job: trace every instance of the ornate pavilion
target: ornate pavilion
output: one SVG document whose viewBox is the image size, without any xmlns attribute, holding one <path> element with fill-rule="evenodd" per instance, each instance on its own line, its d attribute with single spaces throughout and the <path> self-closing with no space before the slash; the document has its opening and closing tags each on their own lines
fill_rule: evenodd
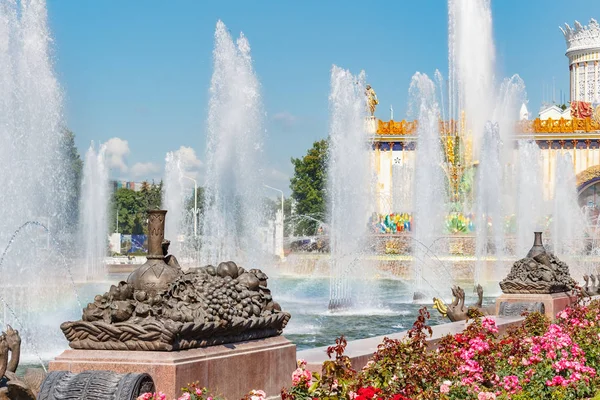
<svg viewBox="0 0 600 400">
<path fill-rule="evenodd" d="M 538 118 L 530 120 L 526 107 L 522 107 L 516 130 L 515 139 L 533 139 L 540 148 L 543 166 L 544 196 L 548 199 L 552 197 L 554 191 L 556 156 L 561 153 L 570 152 L 576 177 L 580 205 L 600 209 L 600 26 L 593 18 L 586 27 L 576 21 L 573 29 L 568 25 L 561 29 L 566 39 L 570 76 L 570 103 L 561 107 L 553 105 L 540 111 Z M 397 178 L 400 174 L 407 175 L 403 170 L 414 165 L 418 121 L 383 121 L 373 117 L 368 124 L 373 143 L 375 169 L 377 173 L 378 213 L 404 212 L 395 208 L 396 199 L 403 196 L 402 183 Z M 459 181 L 472 163 L 468 158 L 470 142 L 464 116 L 458 121 L 440 121 L 439 129 L 445 154 L 444 166 L 453 198 L 459 196 Z M 456 153 L 457 148 L 467 149 L 460 154 Z"/>
</svg>

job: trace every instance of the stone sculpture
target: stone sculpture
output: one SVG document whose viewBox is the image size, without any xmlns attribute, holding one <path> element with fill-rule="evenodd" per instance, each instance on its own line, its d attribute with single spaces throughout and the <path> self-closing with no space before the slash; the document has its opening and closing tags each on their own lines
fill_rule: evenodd
<svg viewBox="0 0 600 400">
<path fill-rule="evenodd" d="M 514 316 L 520 316 L 524 313 L 529 313 L 538 312 L 544 315 L 545 311 L 545 307 L 543 302 L 501 302 L 499 308 L 498 315 L 507 317 Z"/>
<path fill-rule="evenodd" d="M 526 257 L 515 262 L 512 267 L 510 272 L 504 280 L 499 283 L 503 293 L 536 294 L 546 294 L 572 291 L 575 287 L 576 283 L 570 276 L 568 266 L 553 254 L 545 250 L 542 243 L 542 232 L 535 232 L 535 240 L 534 245 Z"/>
<path fill-rule="evenodd" d="M 600 294 L 600 275 L 596 278 L 593 274 L 587 275 L 586 273 L 583 277 L 585 283 L 582 289 L 584 295 L 590 296 L 594 296 Z M 591 280 L 591 285 L 589 284 Z"/>
<path fill-rule="evenodd" d="M 10 326 L 7 326 L 7 330 L 0 335 L 0 400 L 6 399 L 15 400 L 35 400 L 41 384 L 45 377 L 45 372 L 41 369 L 35 369 L 31 368 L 27 369 L 23 377 L 17 377 L 16 372 L 20 359 L 21 339 L 17 330 L 13 330 Z"/>
<path fill-rule="evenodd" d="M 453 300 L 451 304 L 447 306 L 442 300 L 434 297 L 433 300 L 433 308 L 439 311 L 443 317 L 448 317 L 453 322 L 463 320 L 467 320 L 470 316 L 477 315 L 490 315 L 494 313 L 493 307 L 483 307 L 483 289 L 481 285 L 477 285 L 476 289 L 478 296 L 478 300 L 476 304 L 465 307 L 465 292 L 461 287 L 457 286 L 452 287 Z"/>
<path fill-rule="evenodd" d="M 280 335 L 290 318 L 273 299 L 267 285 L 268 276 L 258 269 L 245 270 L 231 261 L 221 263 L 216 267 L 210 265 L 183 272 L 174 257 L 167 255 L 168 245 L 164 247 L 164 225 L 166 210 L 149 211 L 149 252 L 147 262 L 132 272 L 127 281 L 111 287 L 107 293 L 98 296 L 84 309 L 81 321 L 65 322 L 60 326 L 73 349 L 173 351 L 262 338 Z"/>
<path fill-rule="evenodd" d="M 366 85 L 365 96 L 366 94 L 367 100 L 367 107 L 370 114 L 370 116 L 374 116 L 374 113 L 376 109 L 376 106 L 379 104 L 377 96 L 374 90 L 370 85 Z"/>
<path fill-rule="evenodd" d="M 41 386 L 39 393 L 38 400 L 78 399 L 95 400 L 134 400 L 144 393 L 150 392 L 154 392 L 155 386 L 151 377 L 145 373 L 137 373 L 119 374 L 108 371 L 87 371 L 79 373 L 73 373 L 65 371 L 54 371 L 49 373 L 46 379 Z"/>
</svg>

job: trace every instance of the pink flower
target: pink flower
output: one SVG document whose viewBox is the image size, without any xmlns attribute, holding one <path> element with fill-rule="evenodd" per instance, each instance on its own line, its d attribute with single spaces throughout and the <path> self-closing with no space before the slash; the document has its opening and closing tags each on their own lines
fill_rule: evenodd
<svg viewBox="0 0 600 400">
<path fill-rule="evenodd" d="M 203 392 L 202 391 L 200 388 L 196 388 L 195 391 L 196 395 L 200 396 L 200 394 L 201 396 Z"/>
<path fill-rule="evenodd" d="M 478 395 L 478 400 L 495 400 L 496 398 L 496 394 L 492 392 L 480 392 Z"/>
<path fill-rule="evenodd" d="M 503 379 L 503 385 L 504 389 L 513 394 L 520 390 L 521 388 L 519 384 L 519 380 L 517 376 L 513 375 L 509 375 L 511 376 L 505 376 Z"/>
<path fill-rule="evenodd" d="M 358 394 L 352 391 L 351 390 L 348 394 L 349 399 L 352 400 L 356 399 L 358 396 Z"/>
<path fill-rule="evenodd" d="M 302 359 L 298 359 L 297 362 L 298 369 L 299 368 L 305 369 L 303 368 L 305 368 L 307 364 L 306 360 Z"/>
<path fill-rule="evenodd" d="M 312 377 L 312 375 L 310 371 L 302 369 L 303 368 L 298 368 L 293 372 L 292 377 L 292 382 L 294 386 L 305 385 L 306 385 L 311 381 Z"/>
<path fill-rule="evenodd" d="M 450 389 L 450 387 L 448 385 L 444 384 L 443 383 L 440 387 L 440 393 L 449 393 Z"/>
<path fill-rule="evenodd" d="M 156 392 L 154 393 L 148 392 L 141 395 L 136 399 L 139 400 L 166 400 L 166 395 L 162 392 Z"/>
<path fill-rule="evenodd" d="M 486 317 L 482 319 L 482 327 L 492 333 L 498 333 L 498 329 L 495 322 L 492 318 Z"/>
<path fill-rule="evenodd" d="M 190 394 L 186 392 L 182 394 L 177 400 L 190 400 L 191 398 Z"/>
</svg>

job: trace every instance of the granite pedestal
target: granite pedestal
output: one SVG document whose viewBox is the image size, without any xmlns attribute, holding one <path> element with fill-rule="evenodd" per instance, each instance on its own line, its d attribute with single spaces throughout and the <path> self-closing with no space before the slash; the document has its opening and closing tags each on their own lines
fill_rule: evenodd
<svg viewBox="0 0 600 400">
<path fill-rule="evenodd" d="M 550 318 L 550 320 L 554 321 L 557 313 L 577 302 L 577 296 L 572 293 L 560 292 L 562 293 L 540 294 L 503 294 L 496 299 L 496 316 L 499 312 L 501 302 L 516 303 L 530 303 L 543 302 L 545 309 L 545 315 Z"/>
<path fill-rule="evenodd" d="M 265 339 L 173 352 L 90 350 L 67 350 L 49 364 L 50 371 L 64 370 L 78 373 L 87 370 L 107 370 L 120 373 L 137 372 L 145 372 L 153 377 L 157 390 L 164 392 L 168 399 L 178 398 L 181 393 L 180 389 L 190 383 L 198 381 L 200 386 L 208 387 L 213 393 L 229 399 L 240 399 L 252 389 L 263 389 L 269 398 L 277 398 L 282 388 L 291 386 L 291 375 L 296 367 L 296 346 L 281 335 Z"/>
</svg>

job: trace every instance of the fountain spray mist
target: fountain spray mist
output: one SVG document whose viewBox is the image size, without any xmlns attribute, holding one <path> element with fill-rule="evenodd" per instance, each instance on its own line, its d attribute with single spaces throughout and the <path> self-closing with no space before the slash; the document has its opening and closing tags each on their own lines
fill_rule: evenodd
<svg viewBox="0 0 600 400">
<path fill-rule="evenodd" d="M 552 251 L 569 265 L 573 277 L 577 279 L 589 272 L 579 257 L 573 257 L 582 254 L 585 249 L 585 221 L 577 200 L 576 181 L 573 165 L 573 159 L 569 151 L 558 155 L 556 159 L 552 223 L 551 229 L 552 235 Z"/>
<path fill-rule="evenodd" d="M 542 222 L 545 215 L 545 211 L 543 195 L 543 181 L 541 163 L 541 152 L 535 141 L 531 140 L 520 140 L 518 143 L 517 159 L 518 167 L 517 173 L 516 202 L 517 204 L 516 215 L 517 232 L 515 254 L 520 258 L 526 255 L 531 246 L 531 236 L 532 232 L 543 230 Z"/>
<path fill-rule="evenodd" d="M 108 225 L 109 179 L 108 169 L 105 162 L 105 146 L 101 145 L 97 151 L 92 143 L 86 154 L 85 158 L 80 202 L 79 237 L 83 242 L 82 248 L 85 265 L 85 279 L 105 279 L 106 271 L 104 261 L 107 251 Z"/>
<path fill-rule="evenodd" d="M 175 151 L 166 153 L 165 161 L 164 188 L 162 202 L 164 209 L 169 210 L 169 217 L 165 222 L 165 237 L 172 241 L 176 239 L 178 235 L 182 233 L 184 217 L 184 208 L 186 196 L 184 182 L 184 175 L 181 157 L 179 151 Z"/>
<path fill-rule="evenodd" d="M 440 111 L 436 98 L 436 90 L 435 85 L 427 75 L 417 72 L 412 78 L 409 90 L 409 113 L 415 116 L 419 121 L 417 131 L 418 141 L 416 151 L 414 189 L 414 211 L 415 235 L 416 243 L 414 247 L 413 274 L 415 290 L 421 294 L 434 289 L 436 296 L 453 278 L 437 268 L 424 268 L 424 262 L 430 257 L 427 251 L 442 232 L 444 218 L 447 211 L 447 204 L 442 166 L 442 153 L 439 128 Z"/>
<path fill-rule="evenodd" d="M 26 359 L 32 352 L 32 343 L 44 343 L 44 350 L 54 353 L 64 348 L 66 342 L 58 326 L 64 320 L 60 312 L 75 306 L 75 294 L 72 306 L 59 302 L 73 292 L 70 286 L 61 252 L 63 248 L 56 249 L 56 243 L 73 243 L 72 232 L 76 219 L 75 175 L 66 157 L 68 135 L 65 133 L 62 112 L 62 92 L 53 70 L 50 47 L 52 39 L 47 23 L 46 1 L 40 0 L 0 1 L 0 143 L 0 164 L 2 171 L 0 175 L 0 202 L 4 205 L 0 210 L 0 246 L 4 248 L 13 233 L 27 221 L 37 221 L 49 228 L 49 233 L 35 224 L 30 224 L 14 242 L 0 266 L 1 289 L 4 298 L 15 313 L 15 318 L 3 307 L 2 324 L 11 323 L 21 331 L 23 340 L 23 355 Z M 22 326 L 15 322 L 17 317 Z"/>
<path fill-rule="evenodd" d="M 331 86 L 329 99 L 330 115 L 328 172 L 327 179 L 330 225 L 331 266 L 330 281 L 330 309 L 335 309 L 362 306 L 361 302 L 369 296 L 360 296 L 358 291 L 362 288 L 372 286 L 372 281 L 365 285 L 364 278 L 371 278 L 365 265 L 358 260 L 366 247 L 368 215 L 374 200 L 371 179 L 371 152 L 365 129 L 366 118 L 365 72 L 361 72 L 357 77 L 348 71 L 333 65 L 331 72 Z"/>
<path fill-rule="evenodd" d="M 478 158 L 478 152 L 481 146 L 485 123 L 491 116 L 493 108 L 495 49 L 493 39 L 491 9 L 489 0 L 474 0 L 470 1 L 456 0 L 448 0 L 449 33 L 448 37 L 449 55 L 449 117 L 458 120 L 463 110 L 466 114 L 468 129 L 472 129 L 474 158 Z"/>
<path fill-rule="evenodd" d="M 521 215 L 514 196 L 518 183 L 524 180 L 517 175 L 522 171 L 515 167 L 515 131 L 519 108 L 526 102 L 525 85 L 517 74 L 498 85 L 495 78 L 495 48 L 493 38 L 491 6 L 489 0 L 448 0 L 449 31 L 448 36 L 449 53 L 448 118 L 461 121 L 464 114 L 466 139 L 465 156 L 477 166 L 476 209 L 476 256 L 474 284 L 484 283 L 483 271 L 487 256 L 492 255 L 496 261 L 494 280 L 504 274 L 506 268 L 503 262 L 506 246 L 505 219 L 516 212 L 515 218 L 528 220 L 520 227 L 529 226 L 536 217 L 530 214 Z M 533 196 L 541 201 L 543 193 L 541 189 Z"/>
<path fill-rule="evenodd" d="M 483 284 L 484 279 L 482 275 L 483 265 L 488 254 L 495 253 L 498 265 L 501 261 L 505 245 L 504 220 L 502 197 L 503 170 L 501 162 L 501 152 L 504 144 L 500 138 L 499 127 L 497 123 L 486 122 L 484 140 L 485 144 L 481 149 L 477 183 L 477 228 L 476 255 L 477 259 L 474 274 L 474 285 Z"/>
<path fill-rule="evenodd" d="M 258 252 L 260 236 L 258 232 L 262 214 L 261 199 L 263 184 L 261 163 L 263 147 L 263 110 L 258 81 L 253 69 L 248 41 L 242 33 L 235 43 L 223 23 L 218 21 L 215 34 L 214 63 L 210 92 L 207 138 L 205 196 L 203 230 L 203 240 L 201 248 L 201 264 L 213 264 L 230 259 L 243 262 L 249 267 L 257 266 L 260 260 Z"/>
</svg>

